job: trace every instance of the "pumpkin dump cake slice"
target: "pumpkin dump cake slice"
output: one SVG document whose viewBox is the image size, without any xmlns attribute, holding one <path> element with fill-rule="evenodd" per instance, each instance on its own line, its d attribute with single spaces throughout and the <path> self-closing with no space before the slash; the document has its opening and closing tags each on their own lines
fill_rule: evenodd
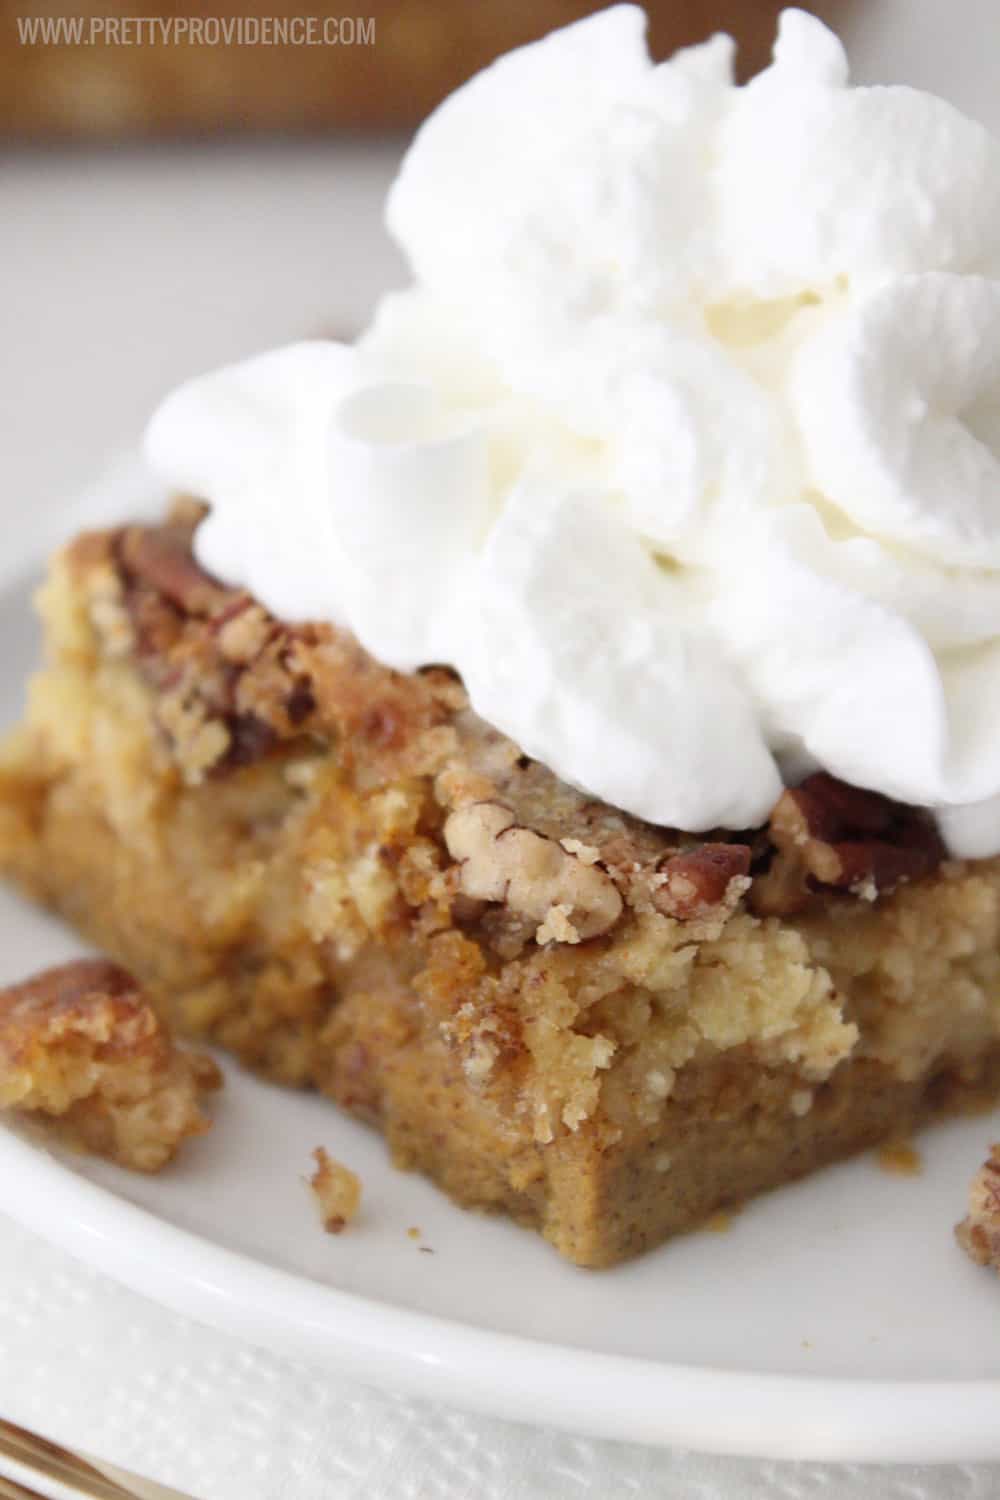
<svg viewBox="0 0 1000 1500">
<path fill-rule="evenodd" d="M 1000 1053 L 1000 862 L 948 862 L 927 817 L 819 774 L 782 796 L 766 829 L 700 838 L 650 826 L 571 789 L 472 714 L 457 678 L 438 668 L 406 676 L 381 666 L 333 626 L 288 626 L 200 569 L 189 548 L 200 512 L 187 505 L 161 526 L 83 536 L 57 558 L 41 595 L 49 662 L 32 683 L 26 721 L 6 744 L 0 770 L 0 864 L 136 974 L 172 1025 L 228 1048 L 271 1079 L 315 1087 L 384 1132 L 396 1163 L 425 1171 L 462 1204 L 507 1210 L 581 1265 L 608 1266 L 699 1222 L 712 1210 L 898 1132 L 933 1108 L 994 1086 Z"/>
</svg>

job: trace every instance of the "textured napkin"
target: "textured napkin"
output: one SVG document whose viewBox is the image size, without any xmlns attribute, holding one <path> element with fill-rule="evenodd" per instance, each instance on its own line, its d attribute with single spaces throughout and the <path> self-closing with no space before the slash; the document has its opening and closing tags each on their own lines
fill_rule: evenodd
<svg viewBox="0 0 1000 1500">
<path fill-rule="evenodd" d="M 0 1217 L 0 1415 L 60 1443 L 186 1492 L 197 1500 L 582 1500 L 629 1500 L 956 1500 L 988 1500 L 1000 1491 L 1000 1468 L 992 1466 L 894 1467 L 773 1463 L 712 1457 L 581 1439 L 546 1429 L 534 1430 L 360 1387 L 189 1322 L 124 1289 Z"/>
</svg>

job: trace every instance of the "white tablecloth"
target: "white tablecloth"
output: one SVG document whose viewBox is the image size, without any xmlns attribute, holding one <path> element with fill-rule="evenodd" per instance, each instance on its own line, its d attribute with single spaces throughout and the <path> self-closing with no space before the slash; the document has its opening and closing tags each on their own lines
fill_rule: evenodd
<svg viewBox="0 0 1000 1500">
<path fill-rule="evenodd" d="M 192 1324 L 117 1286 L 0 1218 L 0 1416 L 205 1500 L 631 1500 L 938 1500 L 993 1500 L 1000 1489 L 1000 1467 L 866 1468 L 838 1465 L 760 1463 L 588 1441 L 555 1432 L 520 1427 L 352 1385 Z"/>
</svg>

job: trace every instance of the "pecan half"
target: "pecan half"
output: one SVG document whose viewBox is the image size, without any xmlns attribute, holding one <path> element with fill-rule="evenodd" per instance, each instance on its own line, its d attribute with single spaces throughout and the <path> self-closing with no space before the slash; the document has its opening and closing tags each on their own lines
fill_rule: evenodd
<svg viewBox="0 0 1000 1500">
<path fill-rule="evenodd" d="M 746 844 L 707 844 L 670 856 L 658 865 L 658 873 L 665 878 L 653 893 L 653 903 L 661 913 L 684 921 L 704 917 L 724 902 L 734 880 L 744 881 L 750 870 L 751 850 Z"/>
<path fill-rule="evenodd" d="M 449 853 L 460 865 L 460 888 L 467 897 L 500 903 L 538 923 L 537 941 L 555 940 L 577 942 L 604 934 L 615 924 L 623 910 L 622 897 L 605 870 L 594 864 L 586 864 L 554 840 L 516 824 L 513 812 L 499 803 L 473 803 L 451 813 L 444 826 L 444 837 Z M 557 921 L 549 920 L 557 907 Z"/>
<path fill-rule="evenodd" d="M 850 786 L 821 771 L 807 778 L 799 787 L 785 791 L 772 812 L 768 832 L 777 854 L 769 870 L 755 880 L 752 895 L 753 908 L 762 914 L 788 914 L 802 908 L 817 886 L 849 891 L 872 899 L 903 882 L 918 879 L 932 872 L 945 856 L 945 849 L 931 817 L 921 809 L 905 806 L 876 793 Z"/>
<path fill-rule="evenodd" d="M 59 1121 L 75 1141 L 132 1169 L 154 1172 L 171 1159 L 185 1138 L 203 1133 L 211 1124 L 200 1108 L 200 1093 L 220 1085 L 221 1076 L 210 1058 L 178 1050 L 139 986 L 127 972 L 105 960 L 79 960 L 43 972 L 22 983 L 0 990 L 0 1107 L 35 1113 Z"/>
</svg>

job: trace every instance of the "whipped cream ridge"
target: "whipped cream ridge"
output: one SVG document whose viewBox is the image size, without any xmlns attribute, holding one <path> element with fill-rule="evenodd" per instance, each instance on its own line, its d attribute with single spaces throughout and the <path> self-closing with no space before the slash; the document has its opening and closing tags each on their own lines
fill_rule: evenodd
<svg viewBox="0 0 1000 1500">
<path fill-rule="evenodd" d="M 647 57 L 642 10 L 619 5 L 505 57 L 453 94 L 420 129 L 388 198 L 387 224 L 409 259 L 415 284 L 385 298 L 358 344 L 300 343 L 192 381 L 168 397 L 149 425 L 147 451 L 158 474 L 213 506 L 195 541 L 201 563 L 287 619 L 345 624 L 376 657 L 401 670 L 448 662 L 462 674 L 475 710 L 568 781 L 647 820 L 693 831 L 763 823 L 789 775 L 817 764 L 849 782 L 935 809 L 954 854 L 1000 853 L 1000 143 L 944 101 L 906 87 L 850 87 L 842 45 L 815 17 L 786 10 L 770 67 L 743 88 L 732 83 L 732 42 L 722 35 L 656 66 Z"/>
</svg>

